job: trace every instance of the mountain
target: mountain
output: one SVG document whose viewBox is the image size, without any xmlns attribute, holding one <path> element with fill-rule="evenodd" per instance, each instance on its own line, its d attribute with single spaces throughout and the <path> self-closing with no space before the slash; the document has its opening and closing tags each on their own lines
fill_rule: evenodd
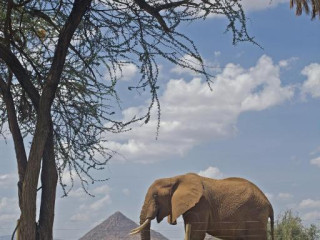
<svg viewBox="0 0 320 240">
<path fill-rule="evenodd" d="M 117 212 L 112 215 L 106 220 L 91 230 L 78 240 L 136 240 L 140 240 L 140 234 L 130 236 L 128 233 L 139 225 L 137 224 L 125 216 L 121 212 Z M 151 240 L 169 240 L 159 233 L 151 230 Z"/>
</svg>

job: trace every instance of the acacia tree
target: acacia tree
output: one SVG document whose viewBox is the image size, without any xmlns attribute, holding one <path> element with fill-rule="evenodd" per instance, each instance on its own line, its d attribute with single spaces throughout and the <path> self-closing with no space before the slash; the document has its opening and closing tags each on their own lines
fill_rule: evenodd
<svg viewBox="0 0 320 240">
<path fill-rule="evenodd" d="M 106 133 L 126 131 L 130 128 L 130 123 L 137 121 L 149 121 L 151 108 L 156 107 L 160 118 L 160 105 L 157 95 L 158 61 L 161 57 L 182 67 L 191 69 L 204 75 L 209 80 L 199 53 L 191 39 L 176 30 L 181 23 L 207 18 L 210 14 L 223 14 L 228 21 L 227 29 L 233 34 L 233 45 L 240 41 L 254 42 L 246 31 L 246 19 L 240 3 L 233 0 L 201 0 L 197 1 L 185 0 L 73 0 L 0 0 L 0 133 L 5 130 L 6 123 L 8 123 L 14 144 L 19 175 L 18 190 L 20 215 L 18 232 L 21 240 L 52 239 L 56 186 L 59 181 L 66 195 L 70 189 L 62 182 L 62 176 L 67 170 L 72 178 L 78 177 L 86 191 L 87 185 L 96 181 L 90 171 L 102 169 L 114 152 L 104 146 Z M 112 105 L 118 99 L 115 88 L 118 78 L 117 72 L 122 71 L 124 64 L 134 64 L 140 71 L 140 77 L 132 89 L 142 89 L 150 91 L 152 101 L 144 116 L 134 116 L 127 122 L 114 121 Z M 39 192 L 37 188 L 39 176 L 41 187 L 41 202 L 38 208 L 40 219 L 36 219 L 37 206 L 36 199 Z M 201 68 L 195 68 L 193 63 L 187 61 L 186 55 L 192 56 Z M 110 81 L 104 80 L 106 74 Z"/>
<path fill-rule="evenodd" d="M 320 19 L 320 0 L 290 0 L 290 8 L 291 8 L 295 7 L 296 11 L 296 15 L 300 16 L 304 10 L 308 15 L 311 12 L 312 18 L 313 20 L 317 15 Z M 310 10 L 311 8 L 311 11 Z"/>
</svg>

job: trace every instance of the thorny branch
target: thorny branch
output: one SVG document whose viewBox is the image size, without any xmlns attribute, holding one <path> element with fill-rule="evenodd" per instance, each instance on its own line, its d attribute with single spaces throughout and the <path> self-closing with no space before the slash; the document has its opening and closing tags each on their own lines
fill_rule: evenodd
<svg viewBox="0 0 320 240">
<path fill-rule="evenodd" d="M 108 148 L 109 133 L 117 133 L 130 130 L 133 122 L 148 122 L 153 108 L 157 109 L 158 122 L 160 122 L 160 105 L 158 97 L 158 79 L 159 71 L 158 64 L 160 57 L 174 64 L 190 69 L 203 75 L 209 83 L 211 76 L 207 73 L 200 54 L 191 39 L 176 30 L 180 24 L 206 18 L 211 15 L 218 14 L 225 15 L 229 22 L 227 28 L 232 34 L 234 44 L 243 41 L 255 43 L 253 38 L 247 33 L 245 17 L 240 2 L 232 0 L 201 0 L 197 1 L 185 0 L 176 1 L 172 0 L 95 0 L 91 5 L 71 39 L 69 50 L 66 55 L 64 67 L 51 110 L 54 132 L 55 155 L 61 185 L 66 195 L 69 190 L 63 182 L 63 176 L 69 171 L 70 178 L 79 177 L 85 189 L 89 183 L 98 181 L 91 176 L 91 169 L 102 169 L 115 152 Z M 24 109 L 16 114 L 23 136 L 34 135 L 38 102 L 55 56 L 54 50 L 59 36 L 63 30 L 62 26 L 72 9 L 72 1 L 50 0 L 37 1 L 33 0 L 15 1 L 0 0 L 0 76 L 6 79 L 9 68 L 12 72 L 11 92 L 16 109 Z M 150 92 L 151 102 L 145 113 L 140 116 L 134 116 L 126 122 L 119 121 L 115 106 L 119 105 L 119 98 L 116 89 L 119 74 L 128 63 L 140 70 L 140 77 L 128 90 L 140 89 Z M 4 108 L 0 108 L 0 128 L 7 120 Z M 185 59 L 185 56 L 192 56 L 200 67 L 196 67 Z M 5 105 L 0 97 L 0 107 Z"/>
</svg>

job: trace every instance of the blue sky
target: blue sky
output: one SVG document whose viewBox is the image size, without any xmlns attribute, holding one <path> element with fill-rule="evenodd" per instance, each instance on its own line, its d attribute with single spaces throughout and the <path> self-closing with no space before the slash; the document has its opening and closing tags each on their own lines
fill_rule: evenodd
<svg viewBox="0 0 320 240">
<path fill-rule="evenodd" d="M 216 75 L 211 92 L 202 77 L 161 61 L 159 84 L 161 88 L 159 94 L 162 112 L 159 138 L 155 141 L 156 129 L 156 116 L 145 126 L 138 125 L 133 131 L 120 135 L 109 135 L 109 146 L 118 151 L 119 155 L 112 159 L 104 172 L 98 172 L 97 176 L 111 178 L 107 182 L 93 185 L 89 188 L 96 197 L 91 199 L 77 185 L 67 198 L 60 198 L 62 192 L 58 192 L 55 228 L 55 236 L 62 239 L 77 239 L 117 210 L 137 222 L 147 187 L 157 178 L 167 177 L 190 172 L 199 173 L 206 176 L 218 178 L 237 176 L 246 178 L 254 182 L 266 193 L 274 207 L 276 216 L 288 208 L 298 212 L 306 224 L 314 223 L 319 225 L 320 217 L 320 196 L 319 192 L 320 170 L 320 98 L 320 23 L 318 19 L 311 21 L 309 16 L 295 17 L 286 0 L 260 1 L 248 1 L 244 1 L 249 19 L 248 26 L 249 32 L 264 49 L 245 42 L 232 46 L 230 33 L 225 33 L 226 19 L 213 17 L 207 20 L 181 27 L 181 31 L 189 35 L 195 42 L 206 63 Z M 0 236 L 10 234 L 19 215 L 16 184 L 17 180 L 16 165 L 12 142 L 9 136 L 6 142 L 0 138 Z M 122 107 L 121 118 L 125 119 L 144 110 L 149 97 L 147 93 L 137 95 L 134 91 L 128 92 L 121 91 Z M 169 226 L 165 221 L 161 224 L 153 223 L 153 228 L 159 230 L 170 239 L 181 239 L 183 235 L 181 220 L 177 226 Z M 138 70 L 133 66 L 127 65 L 118 90 L 126 89 L 137 76 Z"/>
</svg>

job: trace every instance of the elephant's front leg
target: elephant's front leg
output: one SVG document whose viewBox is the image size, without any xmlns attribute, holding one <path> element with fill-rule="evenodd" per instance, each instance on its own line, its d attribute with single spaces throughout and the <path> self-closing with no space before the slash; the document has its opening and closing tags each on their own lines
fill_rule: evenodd
<svg viewBox="0 0 320 240">
<path fill-rule="evenodd" d="M 186 240 L 203 240 L 205 237 L 208 228 L 209 214 L 209 206 L 205 199 L 203 197 L 196 205 L 185 213 L 183 215 L 184 222 L 185 224 Z M 190 239 L 187 239 L 188 236 L 190 236 Z"/>
<path fill-rule="evenodd" d="M 198 224 L 185 223 L 185 239 L 183 240 L 203 240 L 205 238 L 206 232 L 205 230 L 197 228 L 200 225 Z"/>
</svg>

